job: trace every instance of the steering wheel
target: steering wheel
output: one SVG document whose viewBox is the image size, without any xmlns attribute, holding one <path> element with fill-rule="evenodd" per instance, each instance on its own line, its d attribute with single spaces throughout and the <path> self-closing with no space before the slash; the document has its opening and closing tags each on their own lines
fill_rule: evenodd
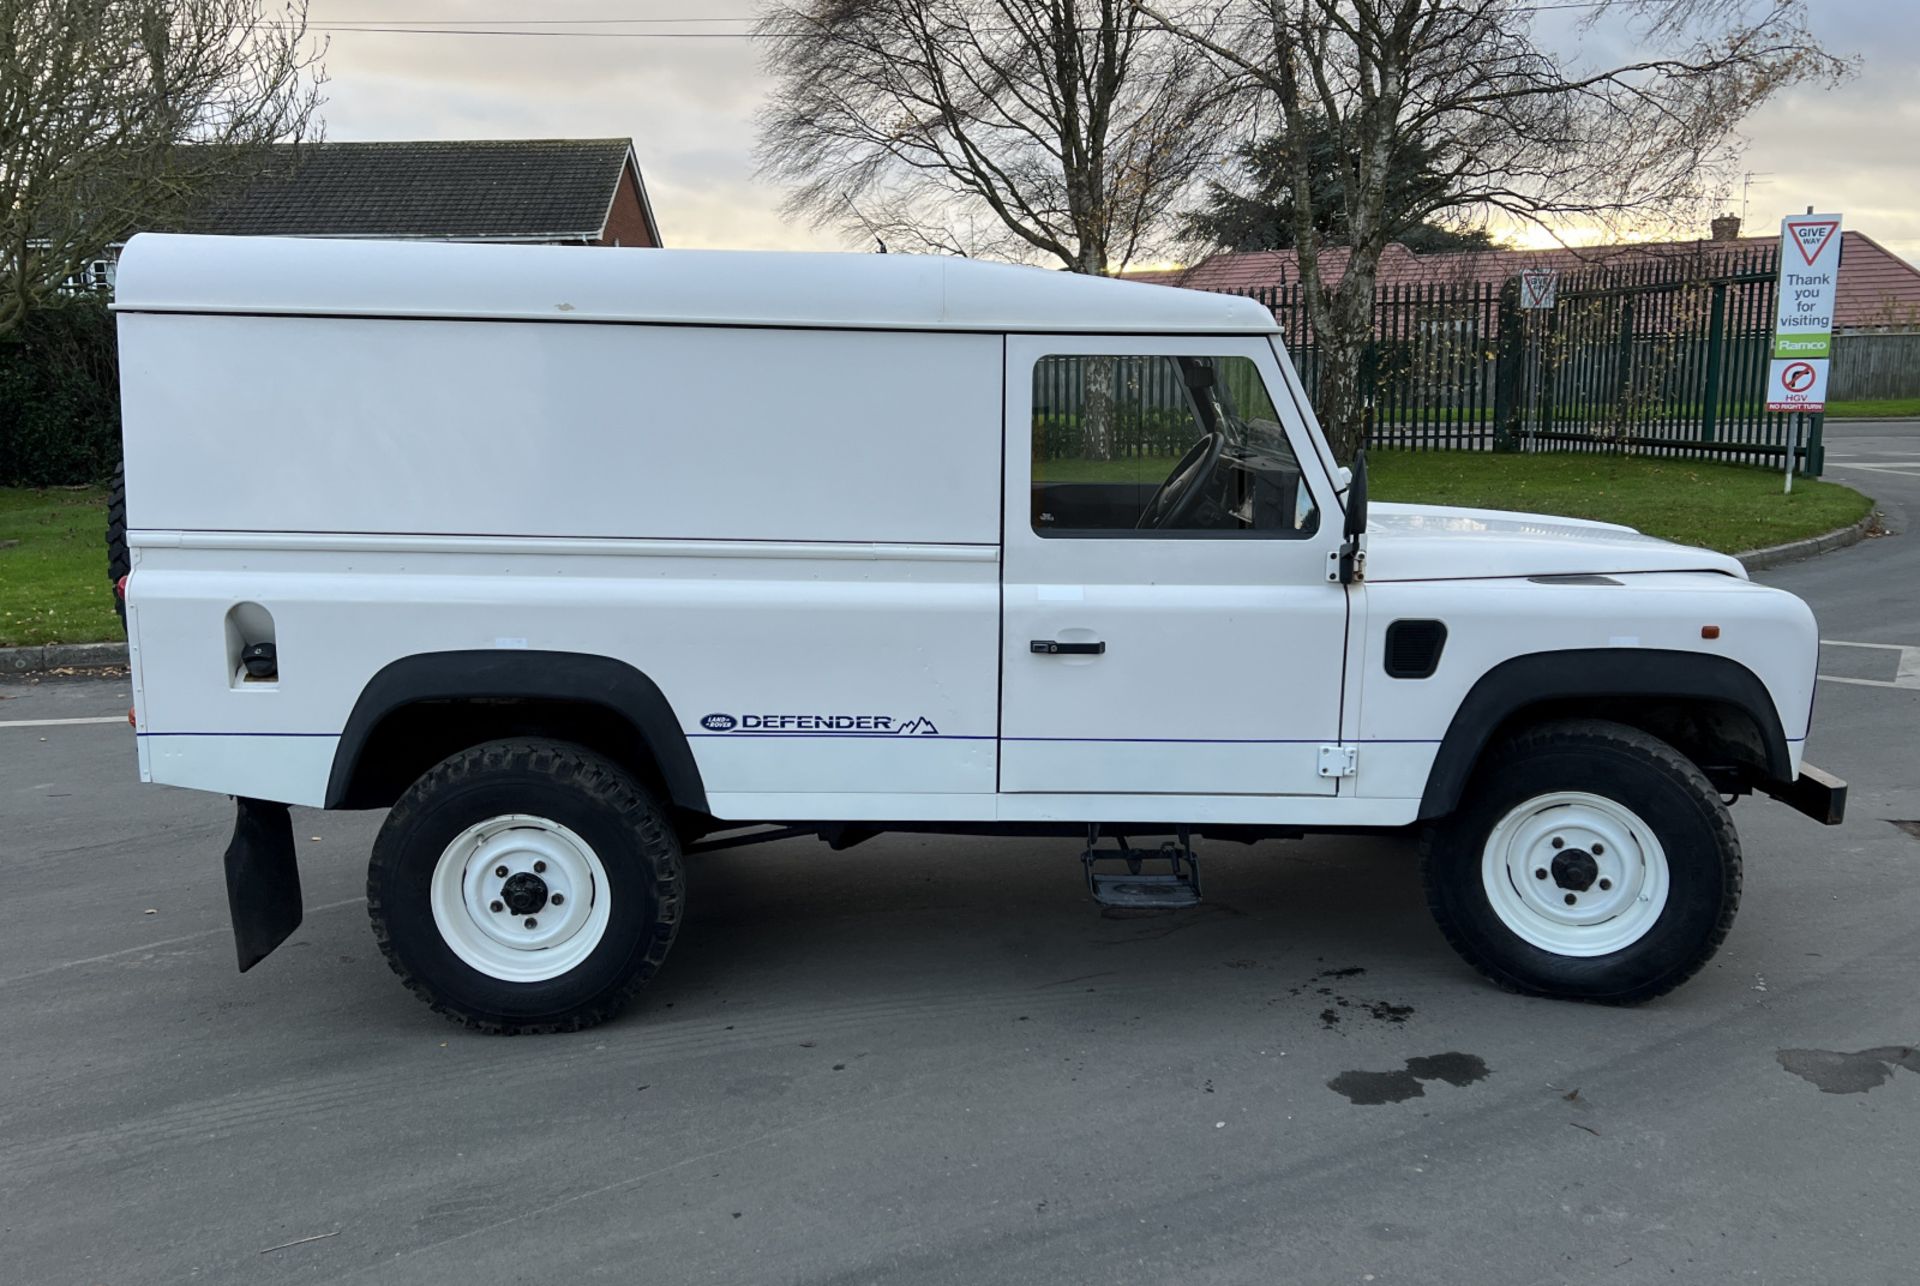
<svg viewBox="0 0 1920 1286">
<path fill-rule="evenodd" d="M 1136 530 L 1173 527 L 1186 517 L 1201 494 L 1201 482 L 1212 475 L 1227 443 L 1225 434 L 1215 429 L 1192 445 L 1157 489 L 1136 522 Z"/>
</svg>

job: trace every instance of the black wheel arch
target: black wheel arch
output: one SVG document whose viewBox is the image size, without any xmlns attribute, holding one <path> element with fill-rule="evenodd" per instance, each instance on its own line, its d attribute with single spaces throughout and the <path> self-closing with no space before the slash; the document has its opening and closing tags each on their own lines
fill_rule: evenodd
<svg viewBox="0 0 1920 1286">
<path fill-rule="evenodd" d="M 1454 811 L 1485 752 L 1507 733 L 1540 720 L 1578 716 L 1607 718 L 1661 736 L 1700 758 L 1710 753 L 1729 759 L 1741 772 L 1777 782 L 1792 781 L 1791 755 L 1779 714 L 1765 685 L 1749 668 L 1728 657 L 1664 649 L 1607 648 L 1530 653 L 1494 665 L 1477 681 L 1460 704 L 1440 746 L 1422 798 L 1419 817 L 1426 821 Z"/>
<path fill-rule="evenodd" d="M 526 649 L 421 652 L 393 661 L 377 672 L 361 691 L 337 744 L 325 800 L 327 809 L 388 807 L 414 778 L 447 755 L 504 735 L 547 735 L 573 740 L 606 755 L 658 786 L 677 809 L 707 813 L 705 788 L 684 730 L 659 685 L 632 664 L 605 655 Z"/>
</svg>

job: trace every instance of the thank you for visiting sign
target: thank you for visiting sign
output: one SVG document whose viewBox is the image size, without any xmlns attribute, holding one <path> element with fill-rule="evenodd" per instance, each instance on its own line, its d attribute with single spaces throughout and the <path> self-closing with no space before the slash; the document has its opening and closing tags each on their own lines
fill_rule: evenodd
<svg viewBox="0 0 1920 1286">
<path fill-rule="evenodd" d="M 1824 411 L 1841 247 L 1840 214 L 1809 215 L 1784 218 L 1779 256 L 1778 297 L 1769 374 L 1767 406 L 1770 411 L 1820 412 Z"/>
</svg>

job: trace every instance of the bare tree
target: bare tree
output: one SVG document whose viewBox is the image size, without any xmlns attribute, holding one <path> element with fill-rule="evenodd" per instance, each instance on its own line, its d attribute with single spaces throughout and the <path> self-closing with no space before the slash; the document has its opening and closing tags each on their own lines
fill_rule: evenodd
<svg viewBox="0 0 1920 1286">
<path fill-rule="evenodd" d="M 318 53 L 307 40 L 304 0 L 278 6 L 263 0 L 0 0 L 0 186 L 0 335 L 110 246 L 139 228 L 182 221 L 223 184 L 242 183 L 266 165 L 273 143 L 303 140 L 312 132 L 322 76 Z"/>
<path fill-rule="evenodd" d="M 1321 353 L 1319 411 L 1338 455 L 1347 459 L 1362 442 L 1366 391 L 1359 385 L 1380 256 L 1400 225 L 1434 218 L 1473 221 L 1499 214 L 1553 229 L 1597 223 L 1621 231 L 1696 212 L 1729 180 L 1741 143 L 1736 127 L 1757 106 L 1790 85 L 1839 80 L 1850 65 L 1822 51 L 1806 25 L 1803 0 L 1593 0 L 1583 27 L 1618 19 L 1643 53 L 1630 61 L 1585 62 L 1573 37 L 1549 43 L 1533 27 L 1539 0 L 1202 0 L 1164 9 L 1142 0 L 1141 11 L 1208 54 L 1280 132 L 1331 129 L 1347 164 L 1317 176 L 1299 148 L 1289 181 L 1303 297 Z M 1441 178 L 1412 210 L 1388 209 L 1393 175 L 1424 148 Z M 1348 248 L 1336 283 L 1323 274 L 1323 226 L 1342 226 Z"/>
<path fill-rule="evenodd" d="M 1203 49 L 1168 37 L 1129 0 L 778 0 L 766 9 L 757 30 L 776 86 L 762 115 L 759 154 L 763 172 L 792 187 L 788 211 L 861 237 L 872 231 L 896 246 L 945 253 L 1043 260 L 1083 273 L 1116 272 L 1144 251 L 1220 143 L 1220 84 Z"/>
</svg>

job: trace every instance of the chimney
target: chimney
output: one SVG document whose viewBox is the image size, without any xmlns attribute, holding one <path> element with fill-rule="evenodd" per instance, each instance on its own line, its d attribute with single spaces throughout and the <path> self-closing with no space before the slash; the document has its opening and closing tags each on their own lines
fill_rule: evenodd
<svg viewBox="0 0 1920 1286">
<path fill-rule="evenodd" d="M 1727 214 L 1713 219 L 1711 223 L 1711 239 L 1716 242 L 1729 242 L 1739 239 L 1742 220 L 1738 215 Z"/>
</svg>

